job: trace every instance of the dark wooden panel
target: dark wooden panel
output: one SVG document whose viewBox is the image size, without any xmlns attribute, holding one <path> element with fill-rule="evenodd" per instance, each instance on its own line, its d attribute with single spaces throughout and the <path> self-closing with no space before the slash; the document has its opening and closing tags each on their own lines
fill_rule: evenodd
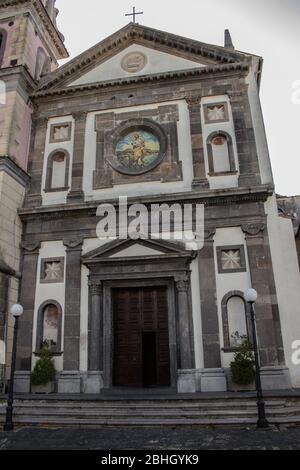
<svg viewBox="0 0 300 470">
<path fill-rule="evenodd" d="M 113 290 L 114 334 L 114 386 L 142 387 L 151 385 L 166 386 L 170 385 L 170 366 L 168 320 L 167 288 L 162 287 L 147 287 L 143 288 L 122 288 Z"/>
</svg>

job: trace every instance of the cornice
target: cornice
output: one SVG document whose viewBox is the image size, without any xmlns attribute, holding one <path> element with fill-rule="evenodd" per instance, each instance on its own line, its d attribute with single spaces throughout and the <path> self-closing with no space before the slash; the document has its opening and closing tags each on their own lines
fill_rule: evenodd
<svg viewBox="0 0 300 470">
<path fill-rule="evenodd" d="M 206 206 L 218 206 L 251 202 L 264 202 L 274 193 L 274 187 L 267 185 L 263 185 L 255 188 L 241 188 L 222 190 L 195 191 L 173 194 L 164 194 L 153 196 L 150 195 L 128 198 L 128 205 L 138 202 L 147 205 L 163 203 L 173 203 L 178 202 L 194 204 L 203 204 Z M 24 207 L 18 211 L 21 220 L 25 221 L 29 219 L 55 219 L 68 217 L 95 216 L 98 207 L 100 203 L 111 204 L 117 207 L 119 202 L 116 198 L 111 200 L 87 202 L 81 203 L 51 206 L 29 207 Z"/>
<path fill-rule="evenodd" d="M 224 73 L 249 71 L 248 64 L 240 63 L 234 63 L 230 64 L 226 64 L 208 67 L 162 73 L 145 75 L 111 80 L 90 84 L 73 87 L 68 87 L 59 89 L 57 88 L 41 91 L 34 92 L 31 96 L 33 99 L 50 96 L 66 96 L 81 92 L 93 90 L 105 89 L 110 87 L 123 86 L 142 83 L 154 83 L 159 81 L 176 80 L 183 78 L 194 78 Z"/>
<path fill-rule="evenodd" d="M 7 7 L 14 6 L 20 4 L 24 4 L 28 3 L 29 5 L 34 7 L 35 10 L 39 16 L 42 20 L 45 28 L 50 36 L 56 47 L 60 55 L 60 59 L 66 58 L 70 57 L 58 30 L 56 29 L 43 4 L 40 0 L 0 0 L 0 7 Z"/>
<path fill-rule="evenodd" d="M 30 89 L 31 94 L 32 92 L 36 87 L 37 83 L 32 77 L 27 67 L 23 65 L 17 65 L 17 66 L 1 68 L 0 71 L 0 79 L 4 79 L 3 78 L 21 75 L 24 79 L 31 90 Z"/>
<path fill-rule="evenodd" d="M 13 161 L 10 157 L 6 156 L 0 156 L 0 171 L 3 171 L 13 178 L 16 181 L 24 187 L 27 187 L 28 184 L 30 179 L 29 175 L 20 167 L 19 167 L 17 163 Z"/>
</svg>

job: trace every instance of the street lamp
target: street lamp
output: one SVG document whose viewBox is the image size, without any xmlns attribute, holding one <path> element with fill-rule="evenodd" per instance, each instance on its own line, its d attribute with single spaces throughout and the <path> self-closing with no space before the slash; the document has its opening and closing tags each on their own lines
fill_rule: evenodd
<svg viewBox="0 0 300 470">
<path fill-rule="evenodd" d="M 257 340 L 256 325 L 255 318 L 254 303 L 256 302 L 258 295 L 255 289 L 250 288 L 244 292 L 244 298 L 246 302 L 250 304 L 251 320 L 254 352 L 255 358 L 256 382 L 257 401 L 258 415 L 257 428 L 266 428 L 270 426 L 266 418 L 265 411 L 265 406 L 262 389 L 261 382 L 260 369 L 260 365 L 258 349 Z"/>
<path fill-rule="evenodd" d="M 5 432 L 6 431 L 12 431 L 14 427 L 12 417 L 13 419 L 13 404 L 14 382 L 14 378 L 16 358 L 18 328 L 19 317 L 23 315 L 24 309 L 20 304 L 16 304 L 11 307 L 10 312 L 15 319 L 14 327 L 13 344 L 10 381 L 6 413 L 6 420 L 3 428 Z"/>
</svg>

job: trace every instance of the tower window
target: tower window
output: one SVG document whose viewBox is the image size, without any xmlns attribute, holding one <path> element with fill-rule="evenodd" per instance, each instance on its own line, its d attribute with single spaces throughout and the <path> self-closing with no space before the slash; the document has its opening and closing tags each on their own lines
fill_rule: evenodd
<svg viewBox="0 0 300 470">
<path fill-rule="evenodd" d="M 68 190 L 69 174 L 69 154 L 64 150 L 58 150 L 49 155 L 48 161 L 46 179 L 46 185 L 45 190 L 46 192 L 57 191 L 64 191 Z"/>
<path fill-rule="evenodd" d="M 236 168 L 234 156 L 233 146 L 232 139 L 230 135 L 223 131 L 217 131 L 210 135 L 207 140 L 207 146 L 209 169 L 209 174 L 213 176 L 223 174 L 236 172 Z"/>
<path fill-rule="evenodd" d="M 4 30 L 0 30 L 0 66 L 1 66 L 3 61 L 5 50 L 7 36 L 7 32 Z"/>
</svg>

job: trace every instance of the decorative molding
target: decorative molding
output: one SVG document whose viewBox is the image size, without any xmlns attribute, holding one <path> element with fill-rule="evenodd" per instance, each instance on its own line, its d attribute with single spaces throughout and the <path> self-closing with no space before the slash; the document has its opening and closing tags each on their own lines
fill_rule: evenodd
<svg viewBox="0 0 300 470">
<path fill-rule="evenodd" d="M 250 189 L 244 188 L 227 189 L 220 195 L 220 190 L 200 191 L 195 190 L 189 192 L 169 194 L 164 195 L 164 202 L 175 203 L 175 202 L 196 203 L 203 204 L 207 206 L 221 206 L 231 204 L 238 204 L 246 202 L 265 202 L 273 194 L 274 190 L 273 186 L 267 185 L 261 185 Z M 56 220 L 61 217 L 65 218 L 70 217 L 74 218 L 75 212 L 77 217 L 90 215 L 95 216 L 100 200 L 87 203 L 80 203 L 69 205 L 37 206 L 20 208 L 19 215 L 23 221 L 32 220 Z M 149 204 L 161 203 L 161 196 L 149 195 L 139 197 L 140 203 Z M 115 198 L 105 201 L 117 207 L 119 203 Z M 136 203 L 136 198 L 129 197 L 127 204 Z"/>
<path fill-rule="evenodd" d="M 158 74 L 151 74 L 144 76 L 127 77 L 125 78 L 84 85 L 72 86 L 60 89 L 56 88 L 47 90 L 45 86 L 45 90 L 38 90 L 31 95 L 32 98 L 61 95 L 59 96 L 67 95 L 71 95 L 79 91 L 88 91 L 100 89 L 106 89 L 110 86 L 113 87 L 127 85 L 133 85 L 139 83 L 146 83 L 161 80 L 177 80 L 181 78 L 194 77 L 197 79 L 200 76 L 208 76 L 226 72 L 239 72 L 243 71 L 246 72 L 249 70 L 249 66 L 240 62 L 233 64 L 226 64 L 186 70 L 184 71 L 160 73 Z M 51 84 L 53 85 L 60 80 L 56 80 Z"/>
<path fill-rule="evenodd" d="M 241 227 L 243 231 L 246 235 L 253 236 L 257 236 L 261 234 L 262 235 L 265 230 L 266 226 L 264 223 L 248 223 L 250 224 L 245 224 Z"/>
</svg>

